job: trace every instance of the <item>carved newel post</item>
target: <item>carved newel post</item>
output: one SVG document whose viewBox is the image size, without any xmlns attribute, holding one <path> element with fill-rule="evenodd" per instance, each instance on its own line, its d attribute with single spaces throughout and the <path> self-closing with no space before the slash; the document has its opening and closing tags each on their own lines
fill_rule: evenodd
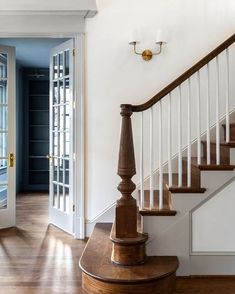
<svg viewBox="0 0 235 294">
<path fill-rule="evenodd" d="M 131 178 L 136 174 L 134 150 L 131 119 L 132 111 L 132 106 L 127 104 L 125 105 L 121 105 L 121 111 L 122 121 L 118 168 L 118 175 L 121 177 L 121 181 L 117 189 L 121 192 L 121 198 L 117 200 L 116 209 L 116 219 L 111 234 L 111 239 L 113 243 L 112 260 L 118 264 L 127 265 L 139 264 L 144 262 L 146 257 L 145 250 L 145 243 L 148 238 L 146 234 L 141 234 L 137 232 L 137 216 L 138 210 L 136 200 L 131 196 L 136 187 Z"/>
<path fill-rule="evenodd" d="M 118 174 L 122 179 L 117 189 L 122 193 L 121 199 L 117 200 L 116 213 L 116 238 L 133 238 L 137 237 L 137 207 L 136 200 L 132 197 L 132 193 L 136 187 L 132 180 L 132 178 L 136 173 L 133 140 L 131 118 L 132 112 L 131 105 L 122 105 L 121 110 L 122 122 L 120 144 L 119 155 L 118 170 Z"/>
</svg>

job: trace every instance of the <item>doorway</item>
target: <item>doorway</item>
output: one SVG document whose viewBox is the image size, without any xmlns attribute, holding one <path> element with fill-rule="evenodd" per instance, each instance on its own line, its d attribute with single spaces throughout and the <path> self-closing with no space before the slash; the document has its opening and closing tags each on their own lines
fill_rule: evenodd
<svg viewBox="0 0 235 294">
<path fill-rule="evenodd" d="M 49 222 L 72 234 L 74 233 L 73 208 L 73 134 L 73 100 L 73 40 L 58 38 L 1 38 L 0 45 L 15 48 L 16 70 L 15 68 L 16 87 L 16 191 L 19 196 L 27 194 L 30 197 L 39 197 L 46 194 L 49 199 Z M 7 205 L 3 203 L 8 201 L 8 193 L 5 193 L 5 197 L 0 198 L 0 202 L 2 206 L 1 210 L 7 209 Z M 7 140 L 0 141 L 2 149 Z M 7 159 L 1 163 L 7 165 Z M 5 90 L 7 93 L 7 85 Z"/>
</svg>

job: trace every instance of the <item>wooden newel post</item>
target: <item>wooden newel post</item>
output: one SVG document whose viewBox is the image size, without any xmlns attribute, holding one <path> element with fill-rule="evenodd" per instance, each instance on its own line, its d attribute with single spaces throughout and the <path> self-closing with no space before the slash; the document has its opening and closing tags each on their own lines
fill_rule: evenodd
<svg viewBox="0 0 235 294">
<path fill-rule="evenodd" d="M 134 150 L 131 119 L 132 111 L 132 106 L 127 104 L 125 105 L 121 105 L 121 111 L 122 121 L 118 168 L 118 174 L 121 178 L 121 181 L 117 188 L 121 193 L 121 198 L 117 199 L 116 210 L 116 217 L 114 225 L 111 232 L 110 238 L 113 243 L 111 259 L 114 263 L 127 266 L 130 265 L 135 265 L 144 263 L 146 259 L 145 244 L 148 238 L 147 234 L 142 234 L 137 231 L 137 214 L 138 210 L 136 200 L 131 196 L 136 187 L 132 180 L 132 178 L 136 173 Z"/>
<path fill-rule="evenodd" d="M 116 211 L 116 215 L 115 228 L 116 238 L 134 238 L 138 236 L 137 229 L 137 205 L 136 200 L 132 197 L 132 193 L 137 186 L 133 183 L 132 178 L 136 173 L 135 160 L 133 140 L 132 129 L 131 117 L 132 113 L 132 106 L 127 104 L 125 105 L 121 105 L 121 110 L 122 122 L 120 144 L 119 155 L 118 170 L 118 174 L 122 179 L 117 189 L 122 193 L 121 199 L 117 200 Z"/>
</svg>

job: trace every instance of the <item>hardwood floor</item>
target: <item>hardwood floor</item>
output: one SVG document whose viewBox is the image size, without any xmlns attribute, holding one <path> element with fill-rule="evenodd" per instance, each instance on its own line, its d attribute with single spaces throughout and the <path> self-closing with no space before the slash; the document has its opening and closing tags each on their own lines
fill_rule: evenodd
<svg viewBox="0 0 235 294">
<path fill-rule="evenodd" d="M 235 277 L 212 277 L 208 278 L 202 277 L 203 278 L 195 277 L 191 278 L 177 278 L 175 294 L 229 294 L 235 294 Z"/>
<path fill-rule="evenodd" d="M 54 226 L 48 225 L 48 196 L 41 194 L 36 194 L 32 195 L 20 195 L 17 200 L 17 227 L 12 229 L 0 230 L 0 294 L 63 294 L 67 293 L 74 294 L 81 294 L 85 293 L 81 288 L 81 273 L 78 266 L 78 261 L 85 246 L 85 242 L 76 240 L 72 237 Z M 178 278 L 177 281 L 175 294 L 207 293 L 216 294 L 235 294 L 235 278 Z"/>
<path fill-rule="evenodd" d="M 48 196 L 41 194 L 33 195 L 20 195 L 17 200 L 17 227 L 0 231 L 0 294 L 13 294 L 56 293 L 83 293 L 81 286 L 81 273 L 78 267 L 78 261 L 86 242 L 76 240 L 71 236 L 57 228 L 48 224 Z"/>
</svg>

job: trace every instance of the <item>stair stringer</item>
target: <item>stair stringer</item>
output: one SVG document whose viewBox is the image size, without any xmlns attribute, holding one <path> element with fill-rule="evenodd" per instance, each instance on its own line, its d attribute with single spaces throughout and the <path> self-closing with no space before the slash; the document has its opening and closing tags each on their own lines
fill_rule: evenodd
<svg viewBox="0 0 235 294">
<path fill-rule="evenodd" d="M 235 171 L 202 171 L 201 174 L 202 186 L 208 188 L 204 194 L 172 194 L 172 206 L 177 212 L 176 216 L 143 216 L 143 230 L 148 232 L 150 237 L 147 246 L 147 255 L 178 255 L 180 265 L 177 271 L 177 276 L 186 276 L 191 275 L 192 262 L 195 258 L 190 256 L 191 250 L 191 227 L 190 225 L 191 211 L 202 202 L 212 197 L 212 195 L 216 195 L 218 190 L 224 185 L 230 182 L 235 175 Z M 214 258 L 218 259 L 218 256 Z M 203 263 L 203 257 L 201 261 Z"/>
</svg>

